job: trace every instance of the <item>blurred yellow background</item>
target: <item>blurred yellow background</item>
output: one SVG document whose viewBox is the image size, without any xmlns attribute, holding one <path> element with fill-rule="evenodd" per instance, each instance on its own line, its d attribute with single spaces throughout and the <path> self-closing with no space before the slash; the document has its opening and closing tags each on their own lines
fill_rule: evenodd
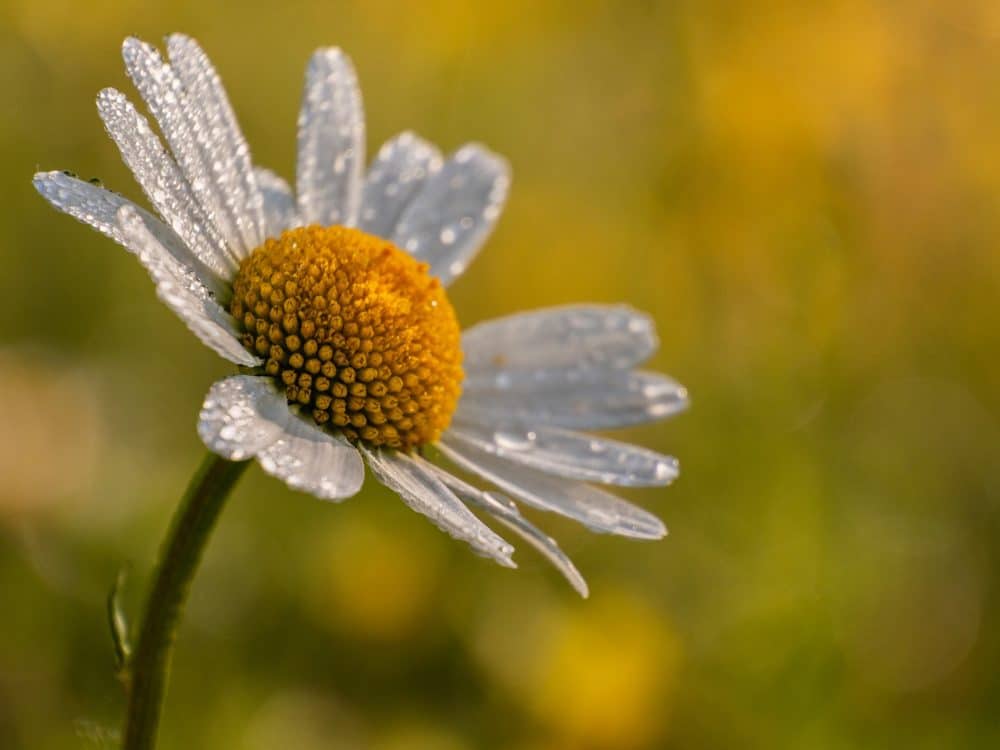
<svg viewBox="0 0 1000 750">
<path fill-rule="evenodd" d="M 203 394 L 228 368 L 158 303 L 144 271 L 122 249 L 45 205 L 29 184 L 35 169 L 69 169 L 140 199 L 94 111 L 94 95 L 105 85 L 131 92 L 119 59 L 120 40 L 183 31 L 201 40 L 222 74 L 257 161 L 292 178 L 295 123 L 305 61 L 316 46 L 337 44 L 354 58 L 365 94 L 370 153 L 398 130 L 413 129 L 448 149 L 475 139 L 510 157 L 514 170 L 513 197 L 494 237 L 451 295 L 463 324 L 527 308 L 577 301 L 627 301 L 656 317 L 663 344 L 652 365 L 679 378 L 693 393 L 690 413 L 626 436 L 681 458 L 682 476 L 673 488 L 628 495 L 664 517 L 673 535 L 654 545 L 596 536 L 554 517 L 534 518 L 557 536 L 591 582 L 592 598 L 582 602 L 532 550 L 519 550 L 517 573 L 481 561 L 374 485 L 339 507 L 297 494 L 252 468 L 228 505 L 197 582 L 178 646 L 162 735 L 163 748 L 585 749 L 590 748 L 1000 748 L 1000 6 L 993 2 L 560 1 L 556 2 L 244 2 L 237 10 L 197 3 L 7 0 L 0 5 L 0 322 L 0 748 L 111 748 L 123 708 L 102 601 L 121 565 L 134 563 L 125 603 L 135 612 L 175 501 L 203 452 L 193 427 Z"/>
</svg>

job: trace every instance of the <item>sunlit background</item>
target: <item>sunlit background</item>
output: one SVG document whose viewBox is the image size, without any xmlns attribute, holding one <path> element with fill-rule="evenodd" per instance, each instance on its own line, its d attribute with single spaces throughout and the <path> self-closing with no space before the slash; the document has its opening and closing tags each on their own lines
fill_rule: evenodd
<svg viewBox="0 0 1000 750">
<path fill-rule="evenodd" d="M 387 138 L 408 127 L 449 149 L 475 139 L 508 156 L 515 170 L 512 197 L 496 233 L 451 296 L 463 325 L 526 308 L 578 301 L 627 301 L 655 316 L 663 343 L 652 364 L 690 387 L 693 409 L 672 421 L 625 435 L 680 458 L 683 474 L 673 488 L 627 493 L 666 520 L 672 535 L 658 544 L 599 537 L 554 517 L 532 516 L 557 536 L 591 582 L 592 598 L 584 602 L 530 549 L 518 550 L 518 572 L 480 560 L 375 485 L 338 507 L 295 493 L 253 467 L 228 505 L 197 582 L 178 646 L 162 732 L 163 748 L 449 750 L 472 748 L 1000 748 L 1000 10 L 995 2 L 702 2 L 260 2 L 224 8 L 198 3 L 7 0 L 0 16 L 0 748 L 112 748 L 123 708 L 103 601 L 121 566 L 132 564 L 124 602 L 134 617 L 175 502 L 203 452 L 193 427 L 204 392 L 230 369 L 158 303 L 144 270 L 119 247 L 47 206 L 29 185 L 34 170 L 66 168 L 141 198 L 95 114 L 94 97 L 106 85 L 131 92 L 118 55 L 122 37 L 184 31 L 201 40 L 220 70 L 258 162 L 292 178 L 296 113 L 305 62 L 315 46 L 340 44 L 356 62 L 365 96 L 370 154 Z"/>
</svg>

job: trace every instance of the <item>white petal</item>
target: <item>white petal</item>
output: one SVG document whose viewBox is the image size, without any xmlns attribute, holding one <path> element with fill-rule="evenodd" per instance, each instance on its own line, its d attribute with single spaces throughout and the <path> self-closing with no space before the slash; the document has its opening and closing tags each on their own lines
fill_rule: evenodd
<svg viewBox="0 0 1000 750">
<path fill-rule="evenodd" d="M 582 382 L 572 371 L 549 371 L 575 375 L 560 382 L 553 377 L 536 387 L 524 385 L 512 388 L 469 388 L 464 391 L 456 412 L 457 419 L 488 425 L 514 420 L 528 426 L 543 425 L 573 429 L 594 430 L 630 426 L 664 419 L 684 410 L 688 404 L 687 390 L 671 378 L 652 372 L 592 371 Z"/>
<path fill-rule="evenodd" d="M 214 176 L 227 197 L 227 203 L 234 218 L 246 253 L 263 243 L 265 226 L 262 198 L 251 162 L 249 148 L 218 74 L 207 56 L 195 40 L 181 34 L 172 34 L 167 41 L 169 58 L 186 91 L 191 114 L 198 123 L 204 137 L 203 145 L 210 158 Z"/>
<path fill-rule="evenodd" d="M 278 440 L 258 453 L 257 458 L 264 471 L 282 480 L 291 488 L 309 493 L 326 500 L 338 500 L 352 496 L 360 490 L 364 479 L 364 464 L 358 451 L 344 438 L 330 433 L 285 408 L 284 432 Z"/>
<path fill-rule="evenodd" d="M 138 39 L 130 38 L 123 43 L 123 56 L 128 74 L 155 118 L 180 168 L 205 214 L 212 221 L 223 240 L 229 264 L 234 272 L 245 251 L 252 248 L 245 247 L 232 207 L 234 197 L 226 192 L 226 182 L 219 179 L 221 170 L 230 162 L 231 154 L 220 153 L 210 141 L 206 119 L 194 103 L 190 101 L 181 81 L 172 67 L 164 62 L 156 49 Z"/>
<path fill-rule="evenodd" d="M 448 437 L 472 446 L 497 457 L 564 478 L 622 486 L 666 486 L 679 475 L 677 459 L 644 448 L 617 441 L 545 426 L 528 428 L 510 422 L 492 427 L 456 422 L 447 430 Z"/>
<path fill-rule="evenodd" d="M 428 517 L 434 524 L 454 538 L 466 542 L 478 552 L 507 567 L 517 567 L 510 558 L 513 548 L 478 519 L 435 475 L 406 455 L 396 451 L 374 450 L 362 448 L 371 469 L 382 483 L 397 493 L 410 508 Z"/>
<path fill-rule="evenodd" d="M 471 326 L 463 334 L 464 367 L 468 376 L 465 388 L 543 384 L 553 378 L 565 383 L 577 372 L 582 380 L 589 371 L 605 369 L 628 369 L 644 361 L 656 350 L 658 343 L 653 322 L 648 316 L 627 306 L 576 305 L 544 309 L 512 315 Z"/>
<path fill-rule="evenodd" d="M 215 300 L 190 269 L 177 261 L 164 245 L 161 238 L 154 235 L 144 218 L 134 206 L 126 205 L 118 210 L 117 221 L 123 244 L 135 253 L 154 281 L 158 297 L 175 313 L 202 342 L 221 356 L 234 363 L 249 366 L 259 365 L 261 361 L 245 349 L 239 340 L 235 323 L 231 317 Z"/>
<path fill-rule="evenodd" d="M 160 222 L 150 214 L 118 194 L 91 183 L 82 181 L 68 172 L 51 171 L 35 173 L 33 180 L 34 188 L 51 204 L 59 210 L 96 229 L 106 236 L 122 245 L 126 244 L 117 222 L 117 211 L 124 205 L 133 206 L 138 213 L 151 224 Z M 169 228 L 161 224 L 163 233 L 170 232 Z"/>
<path fill-rule="evenodd" d="M 392 237 L 393 242 L 430 266 L 430 272 L 447 285 L 465 270 L 493 228 L 505 203 L 510 183 L 510 168 L 503 158 L 476 144 L 469 144 L 461 148 L 445 162 L 442 168 L 429 178 L 403 213 Z"/>
<path fill-rule="evenodd" d="M 231 460 L 243 460 L 256 456 L 264 471 L 280 479 L 294 489 L 304 491 L 326 500 L 338 500 L 356 494 L 363 484 L 364 464 L 358 451 L 343 437 L 326 432 L 307 419 L 293 412 L 270 378 L 240 375 L 228 378 L 213 385 L 205 400 L 199 420 L 199 435 L 209 449 Z"/>
<path fill-rule="evenodd" d="M 589 590 L 585 580 L 570 559 L 559 547 L 557 542 L 521 515 L 514 503 L 503 495 L 479 490 L 441 468 L 419 459 L 424 467 L 430 469 L 447 485 L 464 498 L 489 513 L 497 520 L 518 534 L 549 560 L 581 596 L 588 597 Z"/>
<path fill-rule="evenodd" d="M 199 261 L 172 230 L 151 214 L 120 195 L 90 182 L 85 182 L 65 172 L 54 171 L 35 174 L 33 183 L 37 191 L 56 208 L 96 229 L 134 253 L 136 249 L 128 244 L 118 225 L 118 210 L 125 206 L 133 208 L 142 219 L 147 228 L 178 262 L 190 270 L 205 287 L 222 299 L 228 295 L 228 285 L 222 281 Z"/>
<path fill-rule="evenodd" d="M 336 224 L 355 226 L 360 202 L 365 154 L 365 126 L 361 96 L 354 69 L 348 57 L 340 49 L 328 48 L 315 52 L 308 65 L 302 103 L 298 121 L 298 153 L 296 183 L 299 213 L 304 223 L 328 226 Z"/>
<path fill-rule="evenodd" d="M 300 224 L 296 213 L 295 200 L 290 187 L 285 180 L 273 172 L 258 166 L 255 170 L 259 187 L 263 196 L 266 231 L 267 238 L 276 238 L 284 231 Z"/>
<path fill-rule="evenodd" d="M 529 505 L 566 516 L 582 523 L 592 530 L 642 539 L 658 539 L 666 535 L 666 529 L 660 520 L 644 510 L 608 493 L 585 484 L 560 479 L 498 459 L 483 452 L 449 439 L 447 433 L 437 446 L 445 456 L 461 468 L 479 476 Z"/>
<path fill-rule="evenodd" d="M 410 202 L 428 177 L 442 167 L 441 155 L 437 148 L 410 132 L 404 132 L 384 144 L 368 171 L 363 190 L 358 227 L 364 231 L 385 238 L 391 238 L 404 209 Z"/>
<path fill-rule="evenodd" d="M 205 214 L 173 158 L 167 153 L 146 119 L 134 107 L 121 92 L 108 88 L 99 93 L 97 103 L 99 113 L 110 136 L 118 147 L 122 157 L 154 207 L 191 250 L 195 256 L 219 278 L 229 278 L 231 274 L 223 241 Z"/>
<path fill-rule="evenodd" d="M 283 433 L 288 406 L 283 396 L 279 394 L 269 378 L 240 375 L 217 381 L 211 388 L 204 401 L 199 418 L 198 433 L 205 445 L 213 452 L 229 460 L 236 461 L 246 460 L 254 457 L 262 450 L 275 443 Z"/>
</svg>

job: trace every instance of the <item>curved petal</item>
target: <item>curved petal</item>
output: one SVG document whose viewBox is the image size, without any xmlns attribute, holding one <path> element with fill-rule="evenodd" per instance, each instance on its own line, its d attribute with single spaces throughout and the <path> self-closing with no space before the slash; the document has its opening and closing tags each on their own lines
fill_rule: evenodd
<svg viewBox="0 0 1000 750">
<path fill-rule="evenodd" d="M 96 229 L 133 253 L 139 252 L 126 239 L 118 224 L 118 212 L 122 207 L 129 206 L 140 216 L 147 228 L 178 263 L 195 275 L 199 282 L 218 299 L 226 299 L 229 293 L 228 284 L 224 283 L 198 260 L 171 229 L 151 214 L 118 194 L 107 190 L 95 184 L 83 181 L 65 172 L 52 171 L 35 175 L 33 179 L 34 188 L 55 208 Z"/>
<path fill-rule="evenodd" d="M 206 216 L 210 217 L 223 241 L 228 262 L 234 272 L 246 251 L 253 249 L 245 244 L 239 229 L 240 216 L 235 210 L 235 197 L 226 190 L 229 180 L 221 178 L 232 156 L 218 142 L 209 140 L 209 128 L 206 117 L 190 99 L 176 71 L 164 61 L 156 48 L 135 38 L 127 38 L 123 44 L 122 52 L 127 72 L 158 124 L 185 178 Z"/>
<path fill-rule="evenodd" d="M 295 199 L 287 182 L 277 174 L 267 169 L 256 167 L 255 171 L 264 202 L 265 230 L 266 238 L 273 238 L 278 236 L 286 230 L 299 224 L 295 204 Z"/>
<path fill-rule="evenodd" d="M 417 459 L 427 469 L 433 472 L 448 486 L 468 501 L 476 505 L 523 538 L 552 563 L 582 597 L 587 598 L 589 594 L 589 589 L 585 580 L 568 556 L 560 549 L 556 541 L 522 516 L 513 502 L 504 496 L 479 490 L 441 468 L 422 459 Z"/>
<path fill-rule="evenodd" d="M 441 155 L 437 148 L 410 132 L 404 132 L 384 144 L 369 169 L 363 189 L 358 227 L 363 231 L 385 238 L 391 238 L 403 211 L 417 193 L 428 177 L 439 170 L 442 165 Z"/>
<path fill-rule="evenodd" d="M 283 432 L 284 413 L 288 411 L 287 404 L 267 378 L 241 375 L 223 379 L 213 384 L 205 398 L 199 417 L 198 434 L 209 450 L 231 461 L 248 460 L 277 441 Z"/>
<path fill-rule="evenodd" d="M 293 413 L 286 407 L 286 417 L 283 423 L 283 433 L 276 442 L 259 452 L 257 458 L 264 471 L 284 481 L 289 487 L 309 493 L 326 500 L 338 500 L 352 496 L 360 490 L 364 479 L 364 464 L 356 448 L 344 438 L 331 434 Z"/>
<path fill-rule="evenodd" d="M 169 58 L 186 91 L 191 108 L 190 112 L 203 131 L 205 150 L 212 160 L 213 173 L 227 196 L 227 204 L 234 216 L 244 251 L 248 253 L 264 241 L 265 222 L 262 197 L 251 162 L 250 151 L 220 78 L 208 57 L 195 40 L 183 34 L 173 34 L 166 40 Z"/>
<path fill-rule="evenodd" d="M 448 429 L 447 436 L 497 457 L 553 475 L 575 480 L 622 486 L 664 486 L 670 484 L 679 474 L 677 459 L 644 448 L 613 440 L 545 426 L 529 428 L 509 422 L 491 427 L 458 422 Z"/>
<path fill-rule="evenodd" d="M 463 332 L 462 343 L 464 355 L 463 365 L 467 373 L 466 388 L 531 386 L 540 385 L 551 379 L 567 382 L 576 374 L 582 379 L 595 370 L 628 369 L 640 364 L 655 352 L 658 342 L 653 321 L 649 316 L 624 305 L 573 305 L 542 309 L 508 316 L 474 325 Z"/>
<path fill-rule="evenodd" d="M 528 426 L 544 425 L 579 430 L 596 430 L 630 426 L 665 419 L 685 409 L 688 404 L 688 390 L 669 377 L 645 371 L 594 371 L 581 381 L 576 372 L 567 371 L 549 371 L 552 376 L 541 386 L 522 385 L 512 388 L 494 388 L 470 387 L 465 390 L 456 411 L 456 419 L 488 426 L 513 420 Z M 560 381 L 554 374 L 567 375 Z"/>
<path fill-rule="evenodd" d="M 127 244 L 118 224 L 117 217 L 119 209 L 125 206 L 132 206 L 150 226 L 159 225 L 158 233 L 165 237 L 171 230 L 146 211 L 120 195 L 92 183 L 81 180 L 68 172 L 50 171 L 36 173 L 33 178 L 33 186 L 53 207 L 92 227 L 119 244 L 134 252 Z M 180 245 L 180 240 L 175 238 L 175 244 Z"/>
<path fill-rule="evenodd" d="M 299 214 L 304 223 L 328 226 L 336 224 L 355 226 L 360 201 L 365 153 L 365 125 L 361 95 L 354 69 L 348 57 L 340 49 L 328 48 L 316 51 L 308 64 L 302 102 L 298 122 L 298 149 L 296 183 Z"/>
<path fill-rule="evenodd" d="M 362 448 L 369 465 L 379 480 L 386 486 L 397 493 L 410 508 L 426 516 L 439 528 L 454 538 L 467 543 L 476 551 L 507 567 L 517 567 L 510 557 L 514 549 L 484 524 L 430 471 L 403 453 L 379 449 L 371 450 Z"/>
<path fill-rule="evenodd" d="M 492 230 L 504 206 L 510 185 L 510 169 L 507 161 L 478 144 L 469 144 L 461 148 L 445 162 L 441 169 L 428 178 L 421 189 L 403 212 L 391 238 L 393 242 L 430 266 L 430 271 L 446 286 L 465 270 Z"/>
<path fill-rule="evenodd" d="M 446 436 L 437 445 L 446 458 L 461 468 L 477 475 L 530 506 L 560 514 L 578 521 L 595 531 L 642 539 L 659 539 L 666 535 L 666 529 L 661 521 L 650 513 L 615 496 L 588 485 L 552 477 L 499 459 L 476 449 L 459 444 Z"/>
<path fill-rule="evenodd" d="M 110 88 L 100 91 L 97 100 L 98 111 L 108 133 L 117 146 L 123 159 L 153 206 L 203 264 L 221 279 L 229 279 L 232 274 L 223 241 L 195 198 L 188 184 L 173 158 L 166 151 L 147 121 L 120 91 Z"/>
<path fill-rule="evenodd" d="M 270 378 L 240 375 L 228 378 L 213 385 L 205 400 L 199 420 L 198 434 L 209 449 L 231 460 L 243 460 L 256 456 L 264 471 L 280 479 L 294 489 L 308 492 L 322 499 L 337 500 L 356 494 L 364 480 L 364 464 L 358 451 L 345 439 L 326 432 L 290 410 L 283 395 L 275 388 Z"/>
<path fill-rule="evenodd" d="M 204 344 L 229 361 L 246 366 L 260 365 L 261 361 L 243 347 L 238 337 L 235 323 L 230 315 L 225 311 L 189 268 L 179 263 L 164 245 L 162 239 L 154 234 L 144 218 L 134 206 L 126 205 L 119 209 L 117 221 L 124 245 L 133 251 L 148 271 L 155 284 L 158 297 L 171 309 Z"/>
</svg>

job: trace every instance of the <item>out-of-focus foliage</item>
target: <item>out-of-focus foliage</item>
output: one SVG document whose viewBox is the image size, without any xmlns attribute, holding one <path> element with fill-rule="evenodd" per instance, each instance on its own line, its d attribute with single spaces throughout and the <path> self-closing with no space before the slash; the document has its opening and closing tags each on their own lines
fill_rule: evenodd
<svg viewBox="0 0 1000 750">
<path fill-rule="evenodd" d="M 238 4 L 7 0 L 0 8 L 0 416 L 0 748 L 109 748 L 123 708 L 102 601 L 122 564 L 134 563 L 124 603 L 134 613 L 174 504 L 202 451 L 193 426 L 202 395 L 227 368 L 157 302 L 144 272 L 120 248 L 46 206 L 29 185 L 33 170 L 67 168 L 139 198 L 94 112 L 93 97 L 104 85 L 129 89 L 117 51 L 127 33 L 155 40 L 176 29 L 196 36 L 217 62 L 258 161 L 291 177 L 301 72 L 313 47 L 337 43 L 354 57 L 365 92 L 370 149 L 409 127 L 449 148 L 474 138 L 509 156 L 515 176 L 510 206 L 489 245 L 452 296 L 464 324 L 524 308 L 582 300 L 631 302 L 657 318 L 663 345 L 653 364 L 690 386 L 694 408 L 676 420 L 626 436 L 681 457 L 683 477 L 670 490 L 629 493 L 664 517 L 674 533 L 656 545 L 598 537 L 553 518 L 542 518 L 592 582 L 592 599 L 582 602 L 530 549 L 519 550 L 517 573 L 482 562 L 375 486 L 338 507 L 295 494 L 253 468 L 228 506 L 196 586 L 180 639 L 165 716 L 163 746 L 249 750 L 341 748 L 915 748 L 1000 747 L 1000 13 L 995 2 L 574 1 L 548 2 L 249 2 Z"/>
</svg>

